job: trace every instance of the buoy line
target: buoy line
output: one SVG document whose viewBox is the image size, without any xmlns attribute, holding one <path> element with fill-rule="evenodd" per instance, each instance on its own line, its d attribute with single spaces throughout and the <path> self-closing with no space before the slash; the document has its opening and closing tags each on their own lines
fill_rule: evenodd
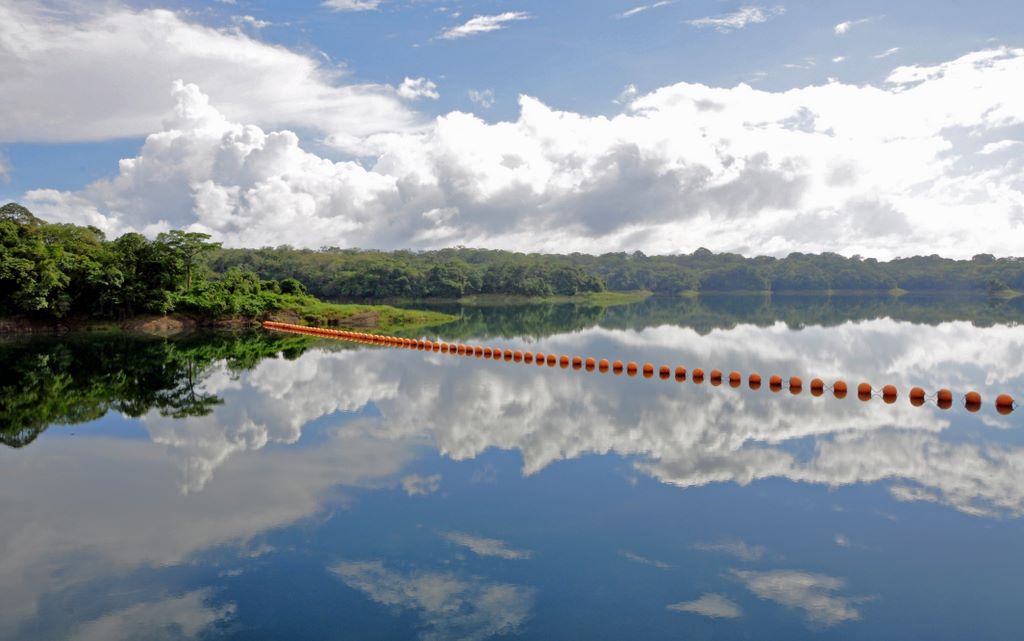
<svg viewBox="0 0 1024 641">
<path fill-rule="evenodd" d="M 731 388 L 742 386 L 744 376 L 736 370 L 725 374 L 716 368 L 707 373 L 698 367 L 688 371 L 682 366 L 643 364 L 600 358 L 560 355 L 492 347 L 397 337 L 387 335 L 321 328 L 269 321 L 262 324 L 265 329 L 317 336 L 347 341 L 527 364 L 541 366 L 580 369 L 620 375 L 624 372 L 631 377 L 640 375 L 646 378 L 674 379 L 678 382 L 686 382 L 688 374 L 694 384 L 702 384 L 706 378 L 712 386 L 721 386 L 725 380 Z M 930 401 L 943 410 L 952 408 L 955 396 L 951 390 L 943 388 L 930 395 L 921 387 L 912 387 L 907 396 L 912 405 L 921 406 Z M 889 405 L 895 403 L 900 395 L 895 385 L 885 385 L 876 390 L 868 382 L 861 382 L 856 387 L 857 398 L 862 401 L 879 398 Z M 829 385 L 819 378 L 813 378 L 807 385 L 812 396 L 822 396 L 827 390 L 837 399 L 844 399 L 850 392 L 848 384 L 840 379 Z M 772 392 L 781 392 L 785 387 L 793 396 L 802 393 L 804 386 L 802 377 L 794 376 L 785 381 L 780 375 L 771 375 L 767 385 Z M 1004 393 L 997 396 L 993 403 L 998 414 L 1005 415 L 1012 413 L 1018 405 L 1012 396 Z M 982 408 L 983 399 L 977 391 L 968 391 L 960 399 L 968 412 L 976 412 Z M 748 387 L 754 390 L 761 389 L 762 376 L 757 372 L 746 375 Z"/>
</svg>

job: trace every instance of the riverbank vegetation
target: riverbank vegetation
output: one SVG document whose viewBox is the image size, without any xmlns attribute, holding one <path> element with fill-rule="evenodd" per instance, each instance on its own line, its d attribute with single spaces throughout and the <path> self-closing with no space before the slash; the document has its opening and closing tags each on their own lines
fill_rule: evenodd
<svg viewBox="0 0 1024 641">
<path fill-rule="evenodd" d="M 343 305 L 325 303 L 307 292 L 304 284 L 293 278 L 273 279 L 261 278 L 251 270 L 232 266 L 219 273 L 210 270 L 206 257 L 221 246 L 205 234 L 175 230 L 158 234 L 153 240 L 134 232 L 109 241 L 97 227 L 46 223 L 18 204 L 0 206 L 0 315 L 18 317 L 36 322 L 91 319 L 123 320 L 143 315 L 179 315 L 201 323 L 223 323 L 225 319 L 256 320 L 275 317 L 292 322 L 357 327 L 384 332 L 451 321 L 451 317 L 440 313 L 402 310 L 387 306 Z"/>
<path fill-rule="evenodd" d="M 257 249 L 218 249 L 210 253 L 208 263 L 214 271 L 223 273 L 232 268 L 251 270 L 262 278 L 279 279 L 294 278 L 304 283 L 312 294 L 330 300 L 420 299 L 455 299 L 478 296 L 515 295 L 543 298 L 588 295 L 605 291 L 647 291 L 668 295 L 703 293 L 903 293 L 972 292 L 1006 296 L 1024 290 L 1024 258 L 998 258 L 983 253 L 968 260 L 953 260 L 930 255 L 882 261 L 858 256 L 846 257 L 831 253 L 813 254 L 794 253 L 784 258 L 761 256 L 752 258 L 700 249 L 690 254 L 659 256 L 620 252 L 597 256 L 581 254 L 527 254 L 497 250 L 457 248 L 418 252 L 326 248 L 315 250 L 280 247 Z"/>
</svg>

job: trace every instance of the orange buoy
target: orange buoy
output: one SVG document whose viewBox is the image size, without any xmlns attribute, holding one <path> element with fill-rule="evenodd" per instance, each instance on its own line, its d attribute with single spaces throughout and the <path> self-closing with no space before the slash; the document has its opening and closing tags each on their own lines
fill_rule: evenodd
<svg viewBox="0 0 1024 641">
<path fill-rule="evenodd" d="M 789 382 L 789 388 L 790 392 L 794 394 L 798 394 L 802 390 L 803 382 L 801 378 L 797 376 L 791 376 Z"/>
<path fill-rule="evenodd" d="M 623 368 L 623 364 L 621 360 L 617 360 L 612 363 L 612 369 L 613 373 L 617 375 L 621 375 Z"/>
<path fill-rule="evenodd" d="M 630 361 L 626 366 L 626 371 L 629 376 L 635 376 L 638 371 L 638 367 L 637 363 Z"/>
<path fill-rule="evenodd" d="M 535 361 L 538 366 L 543 366 L 546 361 L 546 355 L 542 352 L 537 352 L 535 355 Z"/>
<path fill-rule="evenodd" d="M 518 363 L 523 361 L 523 353 L 519 350 L 515 350 L 513 354 L 513 361 Z"/>
<path fill-rule="evenodd" d="M 654 368 L 653 364 L 649 363 L 644 363 L 642 367 L 642 373 L 645 378 L 651 378 L 654 373 Z"/>
<path fill-rule="evenodd" d="M 678 382 L 682 382 L 686 380 L 687 371 L 685 367 L 679 366 L 675 368 L 675 380 Z"/>
<path fill-rule="evenodd" d="M 585 369 L 589 372 L 593 371 L 596 366 L 596 360 L 592 357 L 588 357 L 585 361 Z"/>
<path fill-rule="evenodd" d="M 514 358 L 514 354 L 513 350 L 506 348 L 503 353 L 503 359 L 506 361 L 510 361 Z"/>
<path fill-rule="evenodd" d="M 821 396 L 824 391 L 824 381 L 819 378 L 813 378 L 810 383 L 810 389 L 813 396 Z"/>
<path fill-rule="evenodd" d="M 722 382 L 723 374 L 720 370 L 714 369 L 709 374 L 710 383 L 717 385 Z"/>
<path fill-rule="evenodd" d="M 970 391 L 964 395 L 964 401 L 966 409 L 971 412 L 976 412 L 980 408 L 982 400 L 981 396 L 978 392 Z"/>
<path fill-rule="evenodd" d="M 845 381 L 837 380 L 833 385 L 833 393 L 836 398 L 841 399 L 846 398 L 848 391 L 848 387 Z"/>
<path fill-rule="evenodd" d="M 492 348 L 490 347 L 484 347 L 483 350 L 483 358 L 488 359 L 492 358 Z"/>
<path fill-rule="evenodd" d="M 570 359 L 567 355 L 563 355 L 559 357 L 559 366 L 564 369 L 568 367 L 570 363 Z"/>
<path fill-rule="evenodd" d="M 1015 407 L 1015 403 L 1013 397 L 1008 394 L 999 394 L 995 400 L 995 405 L 998 413 L 1004 415 L 1012 413 Z"/>
<path fill-rule="evenodd" d="M 440 345 L 440 351 L 443 353 L 448 353 L 449 349 L 449 345 L 445 342 L 441 342 Z"/>
<path fill-rule="evenodd" d="M 926 394 L 924 389 L 920 387 L 912 387 L 908 394 L 909 402 L 914 406 L 920 406 L 924 404 L 926 399 Z"/>
<path fill-rule="evenodd" d="M 693 383 L 698 384 L 702 384 L 704 377 L 704 373 L 703 369 L 699 368 L 693 368 L 691 375 L 691 379 Z"/>
<path fill-rule="evenodd" d="M 857 389 L 858 397 L 862 401 L 870 399 L 872 391 L 872 388 L 870 384 L 865 382 L 859 383 Z"/>
<path fill-rule="evenodd" d="M 478 358 L 484 357 L 483 356 L 484 350 L 482 346 L 478 346 L 474 347 L 474 355 Z"/>
<path fill-rule="evenodd" d="M 759 373 L 753 372 L 748 377 L 748 385 L 750 388 L 755 390 L 760 388 L 762 383 L 762 378 Z"/>
<path fill-rule="evenodd" d="M 944 388 L 937 391 L 936 398 L 936 403 L 939 408 L 944 409 L 949 409 L 952 405 L 953 399 L 953 395 L 951 390 Z"/>
<path fill-rule="evenodd" d="M 554 367 L 558 362 L 558 358 L 553 354 L 547 354 L 546 364 L 550 367 Z"/>
<path fill-rule="evenodd" d="M 659 376 L 662 380 L 667 379 L 671 376 L 671 371 L 668 365 L 661 365 L 659 369 Z"/>
<path fill-rule="evenodd" d="M 777 375 L 772 375 L 769 379 L 769 387 L 771 391 L 775 392 L 779 392 L 782 387 L 782 380 L 781 376 Z"/>
<path fill-rule="evenodd" d="M 582 368 L 582 358 L 578 356 L 573 356 L 571 362 L 573 370 L 578 370 Z"/>
<path fill-rule="evenodd" d="M 731 371 L 728 378 L 731 386 L 736 387 L 740 385 L 742 381 L 742 374 L 737 371 Z"/>
<path fill-rule="evenodd" d="M 602 358 L 599 362 L 598 366 L 600 373 L 606 373 L 609 368 L 609 360 Z"/>
<path fill-rule="evenodd" d="M 892 404 L 897 400 L 898 396 L 898 390 L 894 385 L 888 384 L 882 387 L 882 397 L 884 402 L 888 404 Z"/>
<path fill-rule="evenodd" d="M 459 355 L 464 355 L 466 351 L 466 347 L 465 344 L 458 344 L 456 348 L 456 353 Z"/>
<path fill-rule="evenodd" d="M 526 364 L 532 364 L 534 361 L 534 357 L 533 352 L 527 351 L 523 353 L 523 362 Z"/>
</svg>

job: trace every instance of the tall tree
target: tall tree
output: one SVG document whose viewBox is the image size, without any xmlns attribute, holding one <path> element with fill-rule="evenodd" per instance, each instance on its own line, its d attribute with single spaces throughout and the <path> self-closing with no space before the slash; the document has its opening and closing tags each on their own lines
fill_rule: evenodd
<svg viewBox="0 0 1024 641">
<path fill-rule="evenodd" d="M 197 232 L 186 232 L 182 230 L 172 230 L 168 232 L 160 233 L 157 237 L 156 242 L 167 247 L 171 253 L 180 263 L 185 272 L 185 291 L 191 290 L 193 271 L 204 253 L 220 248 L 222 244 L 218 242 L 210 242 L 211 235 Z"/>
</svg>

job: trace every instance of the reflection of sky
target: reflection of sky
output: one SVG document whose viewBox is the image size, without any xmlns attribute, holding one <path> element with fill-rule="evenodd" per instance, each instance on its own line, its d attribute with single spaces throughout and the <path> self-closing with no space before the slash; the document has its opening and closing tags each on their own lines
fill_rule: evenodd
<svg viewBox="0 0 1024 641">
<path fill-rule="evenodd" d="M 226 400 L 210 416 L 175 420 L 153 413 L 136 422 L 110 416 L 70 433 L 49 431 L 24 451 L 0 450 L 0 598 L 0 638 L 126 638 L 155 626 L 186 639 L 211 631 L 244 639 L 247 626 L 305 638 L 370 638 L 370 632 L 425 638 L 484 638 L 514 633 L 533 638 L 626 638 L 733 637 L 770 629 L 772 637 L 1000 638 L 1021 623 L 1015 597 L 1023 565 L 1021 516 L 1024 512 L 1024 463 L 1019 416 L 999 417 L 988 406 L 979 414 L 860 401 L 662 382 L 397 350 L 333 348 L 308 352 L 297 360 L 272 359 L 235 378 L 216 368 L 202 385 Z M 509 345 L 569 354 L 774 373 L 931 387 L 979 388 L 986 397 L 1023 387 L 1024 336 L 1014 327 L 976 328 L 967 323 L 922 326 L 879 319 L 827 328 L 741 327 L 706 334 L 664 325 L 634 332 L 592 329 Z"/>
</svg>

